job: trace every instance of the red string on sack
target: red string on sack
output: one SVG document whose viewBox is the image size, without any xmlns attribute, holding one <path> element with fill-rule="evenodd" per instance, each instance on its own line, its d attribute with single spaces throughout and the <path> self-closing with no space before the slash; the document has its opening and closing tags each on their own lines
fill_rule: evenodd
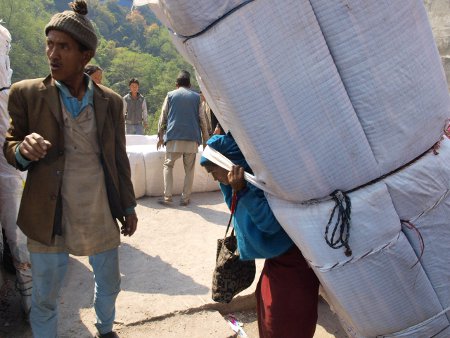
<svg viewBox="0 0 450 338">
<path fill-rule="evenodd" d="M 413 230 L 415 231 L 418 236 L 420 244 L 420 254 L 417 261 L 411 268 L 412 268 L 419 262 L 422 257 L 425 247 L 424 241 L 422 236 L 420 232 L 414 224 L 409 221 L 405 220 L 401 220 L 402 224 L 406 226 L 408 229 Z"/>
</svg>

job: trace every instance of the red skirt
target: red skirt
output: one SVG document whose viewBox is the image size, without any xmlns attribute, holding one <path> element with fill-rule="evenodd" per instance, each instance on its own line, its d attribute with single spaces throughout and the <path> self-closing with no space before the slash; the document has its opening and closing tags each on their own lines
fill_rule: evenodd
<svg viewBox="0 0 450 338">
<path fill-rule="evenodd" d="M 256 290 L 258 323 L 260 338 L 310 338 L 314 336 L 317 320 L 318 292 L 319 282 L 313 271 L 307 264 L 299 249 L 295 246 L 276 258 L 266 259 Z"/>
</svg>

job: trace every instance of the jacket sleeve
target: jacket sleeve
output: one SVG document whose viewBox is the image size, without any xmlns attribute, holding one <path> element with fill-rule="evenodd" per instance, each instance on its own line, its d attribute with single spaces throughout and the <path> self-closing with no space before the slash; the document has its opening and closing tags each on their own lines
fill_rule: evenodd
<svg viewBox="0 0 450 338">
<path fill-rule="evenodd" d="M 125 210 L 136 206 L 135 196 L 133 186 L 131 180 L 131 173 L 129 161 L 126 151 L 125 122 L 123 113 L 123 100 L 119 99 L 114 103 L 117 104 L 117 109 L 114 109 L 115 113 L 113 117 L 114 118 L 115 136 L 115 164 L 117 169 L 120 199 L 123 210 Z"/>
<path fill-rule="evenodd" d="M 244 208 L 250 218 L 256 227 L 262 232 L 269 234 L 275 234 L 280 230 L 281 226 L 277 220 L 271 209 L 267 200 L 262 190 L 248 183 L 247 184 L 248 190 L 240 197 L 237 203 L 237 209 Z"/>
</svg>

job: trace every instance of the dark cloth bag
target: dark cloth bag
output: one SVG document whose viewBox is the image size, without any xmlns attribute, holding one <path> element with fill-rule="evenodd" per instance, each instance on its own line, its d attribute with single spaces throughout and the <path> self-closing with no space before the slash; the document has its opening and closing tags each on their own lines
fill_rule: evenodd
<svg viewBox="0 0 450 338">
<path fill-rule="evenodd" d="M 212 299 L 217 302 L 224 303 L 229 303 L 235 295 L 249 287 L 254 281 L 256 271 L 255 260 L 241 260 L 239 254 L 237 246 L 237 240 L 233 229 L 229 237 L 227 236 L 233 215 L 234 208 L 232 208 L 232 213 L 229 220 L 225 234 L 225 238 L 217 240 L 216 266 L 213 273 L 212 286 Z"/>
</svg>

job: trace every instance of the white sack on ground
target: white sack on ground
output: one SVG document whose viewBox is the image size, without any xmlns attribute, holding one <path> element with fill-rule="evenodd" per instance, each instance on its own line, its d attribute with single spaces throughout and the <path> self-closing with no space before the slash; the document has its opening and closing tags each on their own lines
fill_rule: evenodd
<svg viewBox="0 0 450 338">
<path fill-rule="evenodd" d="M 144 160 L 144 156 L 142 152 L 135 152 L 131 150 L 127 147 L 127 153 L 130 164 L 131 175 L 131 179 L 133 186 L 136 199 L 142 197 L 146 194 L 146 173 Z"/>
<path fill-rule="evenodd" d="M 137 135 L 126 135 L 127 151 L 128 157 L 130 161 L 132 183 L 135 191 L 136 198 L 144 196 L 162 196 L 164 191 L 163 170 L 163 166 L 165 155 L 165 148 L 156 151 L 156 146 L 157 140 L 156 135 L 149 136 Z M 202 192 L 215 191 L 219 189 L 218 183 L 206 171 L 199 163 L 199 159 L 202 153 L 201 146 L 198 150 L 192 192 Z M 175 164 L 173 171 L 174 178 L 173 187 L 173 194 L 177 195 L 181 194 L 183 187 L 185 174 L 184 173 L 183 161 L 181 157 Z"/>
<path fill-rule="evenodd" d="M 443 123 L 450 115 L 450 100 L 444 71 L 424 5 L 422 0 L 372 1 L 352 0 L 348 1 L 310 0 L 311 4 L 338 71 L 370 144 L 381 171 L 385 173 L 394 170 L 418 156 L 431 147 L 438 139 L 443 127 Z"/>
<path fill-rule="evenodd" d="M 341 9 L 356 16 L 342 16 L 344 22 L 333 19 L 332 25 L 318 21 L 309 1 L 274 1 L 262 0 L 251 2 L 226 17 L 204 33 L 186 41 L 173 35 L 176 46 L 196 68 L 200 85 L 221 123 L 231 130 L 258 179 L 267 183 L 267 190 L 283 199 L 298 201 L 324 197 L 336 189 L 348 190 L 380 176 L 410 161 L 438 140 L 449 112 L 450 103 L 443 77 L 441 65 L 435 67 L 438 56 L 420 0 L 401 1 L 402 13 L 389 13 L 393 5 L 377 1 L 378 19 L 385 23 L 356 32 L 350 29 L 350 19 L 358 23 L 367 19 L 367 13 L 346 7 Z M 347 52 L 354 52 L 353 47 L 373 52 L 379 59 L 362 58 L 340 75 L 339 70 L 345 69 Z M 169 16 L 191 16 L 199 1 L 189 2 L 190 8 L 181 13 L 168 13 L 161 10 L 161 1 L 151 5 L 164 23 Z M 342 44 L 342 59 L 335 61 L 329 47 L 335 36 Z M 384 29 L 376 44 L 383 51 L 375 52 L 370 41 L 357 47 L 357 41 L 371 40 L 373 34 L 378 34 L 380 27 Z M 375 103 L 369 107 L 359 101 L 374 93 Z M 364 0 L 357 3 L 360 8 L 370 8 L 374 1 Z M 426 55 L 418 59 L 420 64 L 415 63 L 416 52 L 426 48 Z M 392 41 L 400 42 L 409 48 L 391 49 Z M 352 89 L 348 79 L 353 76 L 358 89 Z M 324 35 L 322 24 L 335 30 Z M 393 66 L 398 70 L 393 75 L 389 73 Z M 354 74 L 357 69 L 364 70 L 361 75 Z M 395 141 L 387 146 L 386 140 Z"/>
</svg>

